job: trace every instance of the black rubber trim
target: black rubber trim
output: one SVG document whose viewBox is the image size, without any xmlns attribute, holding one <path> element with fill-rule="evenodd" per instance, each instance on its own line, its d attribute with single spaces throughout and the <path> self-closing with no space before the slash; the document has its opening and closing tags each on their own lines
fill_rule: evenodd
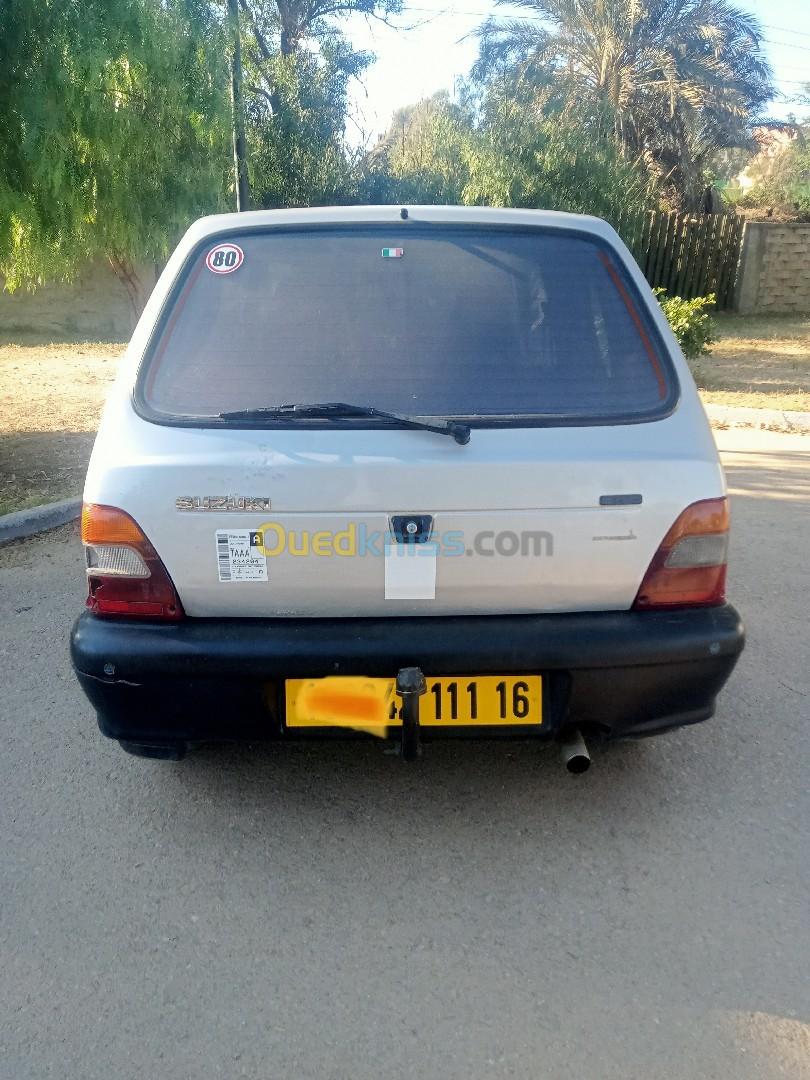
<svg viewBox="0 0 810 1080">
<path fill-rule="evenodd" d="M 191 673 L 295 678 L 334 674 L 392 675 L 403 666 L 420 666 L 427 674 L 506 673 L 553 669 L 576 670 L 680 663 L 736 654 L 741 650 L 742 626 L 735 608 L 728 605 L 670 611 L 432 617 L 392 617 L 344 619 L 190 619 L 170 624 L 101 618 L 84 612 L 74 627 L 71 646 L 76 669 L 103 679 L 105 663 L 114 663 L 122 679 Z"/>
</svg>

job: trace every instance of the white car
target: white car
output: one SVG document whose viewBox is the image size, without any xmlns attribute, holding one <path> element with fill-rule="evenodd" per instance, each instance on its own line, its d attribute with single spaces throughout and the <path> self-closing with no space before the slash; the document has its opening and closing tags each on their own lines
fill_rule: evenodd
<svg viewBox="0 0 810 1080">
<path fill-rule="evenodd" d="M 652 292 L 615 231 L 599 219 L 538 211 L 453 207 L 389 206 L 270 211 L 205 218 L 192 225 L 169 261 L 137 326 L 103 416 L 87 476 L 82 524 L 90 595 L 72 634 L 72 663 L 106 734 L 136 754 L 177 759 L 197 741 L 270 738 L 354 732 L 396 739 L 409 759 L 427 739 L 448 735 L 523 735 L 559 740 L 572 772 L 588 767 L 587 741 L 646 735 L 707 719 L 744 645 L 740 617 L 725 599 L 728 511 L 724 478 L 708 423 L 684 358 Z"/>
</svg>

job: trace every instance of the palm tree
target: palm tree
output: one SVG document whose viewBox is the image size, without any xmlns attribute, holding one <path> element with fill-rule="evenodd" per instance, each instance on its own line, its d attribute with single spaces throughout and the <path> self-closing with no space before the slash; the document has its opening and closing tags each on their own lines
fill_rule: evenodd
<svg viewBox="0 0 810 1080">
<path fill-rule="evenodd" d="M 703 161 L 718 148 L 749 145 L 751 123 L 762 106 L 773 96 L 772 72 L 763 53 L 761 29 L 755 18 L 725 0 L 516 0 L 508 0 L 510 6 L 526 9 L 529 17 L 491 18 L 480 28 L 481 48 L 474 75 L 490 83 L 495 74 L 512 79 L 513 89 L 525 92 L 528 85 L 546 99 L 551 93 L 579 115 L 590 115 L 601 127 L 606 116 L 625 155 L 641 158 L 689 204 L 699 196 Z"/>
</svg>

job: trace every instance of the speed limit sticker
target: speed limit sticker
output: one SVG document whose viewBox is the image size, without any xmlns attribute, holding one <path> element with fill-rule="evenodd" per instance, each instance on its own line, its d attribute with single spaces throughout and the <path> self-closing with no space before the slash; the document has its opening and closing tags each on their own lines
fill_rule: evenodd
<svg viewBox="0 0 810 1080">
<path fill-rule="evenodd" d="M 221 243 L 212 248 L 208 253 L 206 259 L 206 264 L 209 270 L 217 274 L 230 274 L 239 268 L 244 260 L 244 252 L 238 245 L 231 243 Z"/>
</svg>

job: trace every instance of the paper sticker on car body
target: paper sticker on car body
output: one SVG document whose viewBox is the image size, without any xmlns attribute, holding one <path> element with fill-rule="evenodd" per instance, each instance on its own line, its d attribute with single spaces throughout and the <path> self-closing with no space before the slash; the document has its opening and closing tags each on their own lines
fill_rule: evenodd
<svg viewBox="0 0 810 1080">
<path fill-rule="evenodd" d="M 251 582 L 268 581 L 267 560 L 261 549 L 263 541 L 262 533 L 248 530 L 216 530 L 216 546 L 219 582 Z"/>
</svg>

